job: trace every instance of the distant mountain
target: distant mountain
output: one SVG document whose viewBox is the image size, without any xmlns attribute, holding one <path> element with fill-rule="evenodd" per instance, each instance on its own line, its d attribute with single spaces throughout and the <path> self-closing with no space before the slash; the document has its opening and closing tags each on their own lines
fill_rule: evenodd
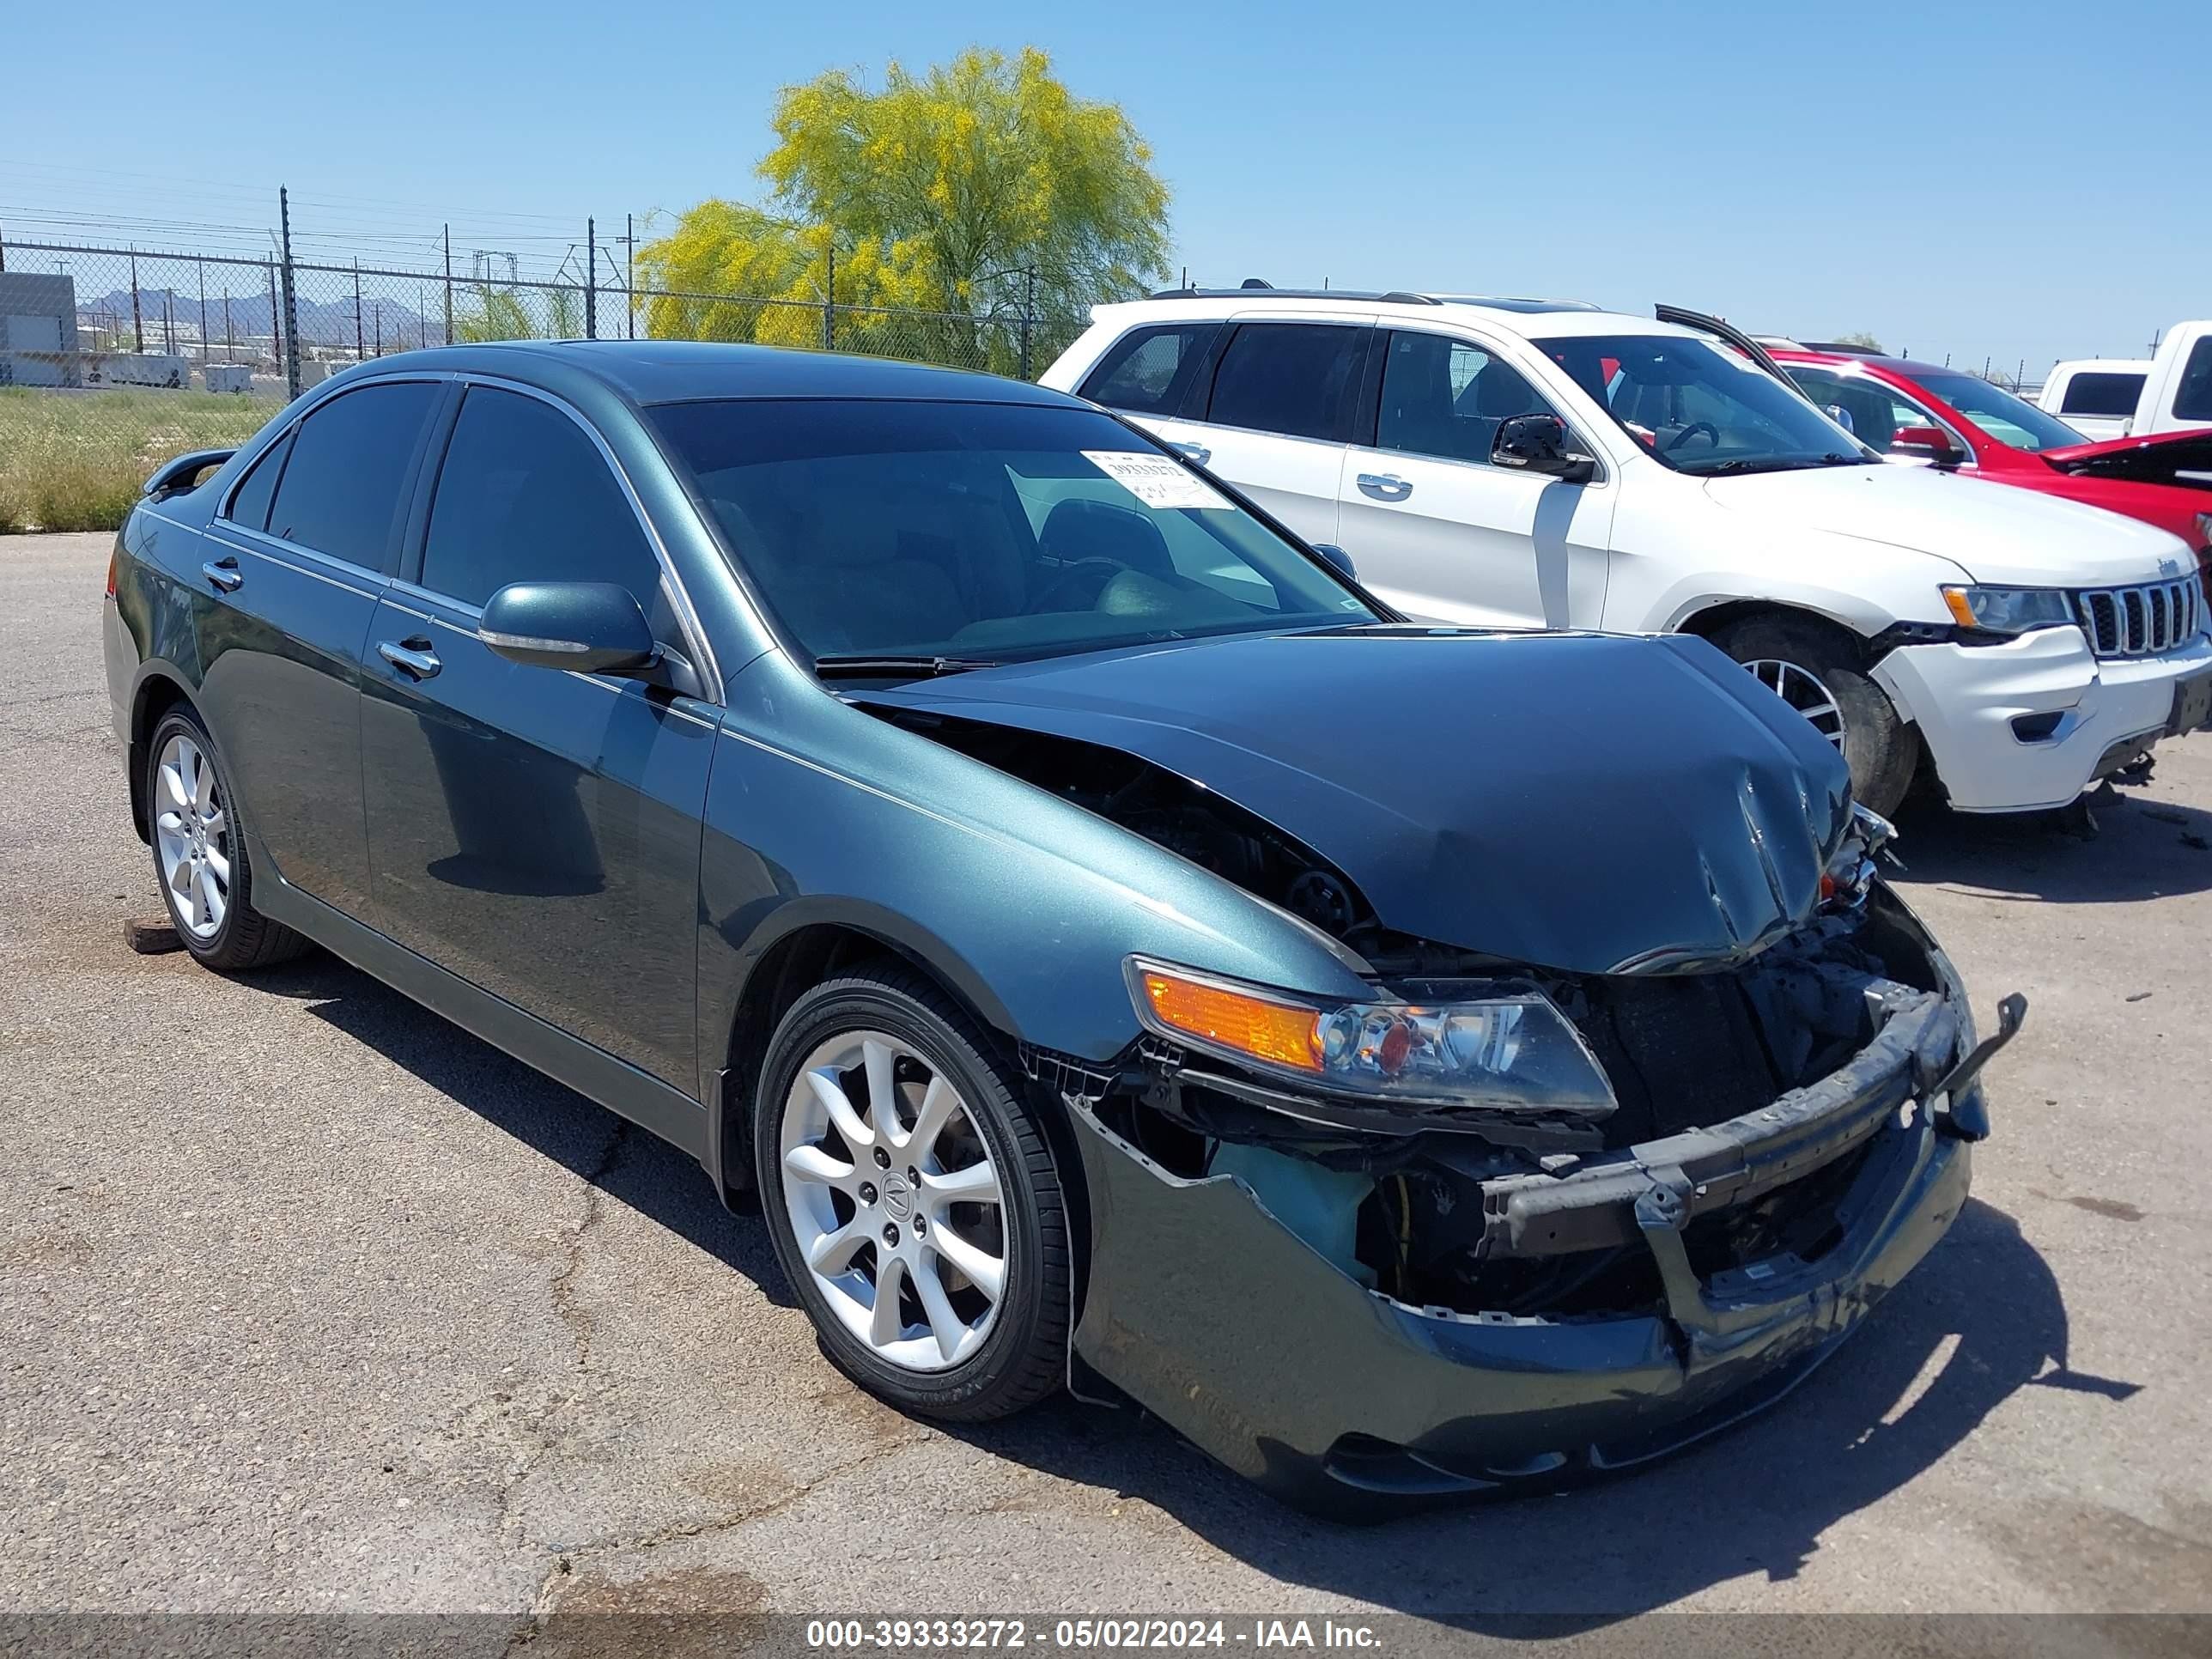
<svg viewBox="0 0 2212 1659">
<path fill-rule="evenodd" d="M 442 340 L 444 324 L 441 307 L 426 318 L 414 309 L 379 295 L 363 295 L 360 316 L 361 337 L 374 348 L 380 307 L 383 338 L 387 347 Z M 356 340 L 355 303 L 349 294 L 342 301 L 315 301 L 301 296 L 295 300 L 301 338 L 309 344 L 351 347 Z M 160 337 L 167 306 L 173 306 L 176 326 L 197 332 L 201 313 L 198 294 L 142 287 L 137 290 L 142 325 L 150 342 Z M 233 292 L 228 301 L 228 331 L 239 337 L 270 335 L 270 297 L 264 287 L 252 292 Z M 78 299 L 79 317 L 104 313 L 128 329 L 131 314 L 131 290 L 119 289 L 94 299 Z M 224 298 L 219 291 L 207 298 L 207 333 L 210 342 L 226 337 Z"/>
</svg>

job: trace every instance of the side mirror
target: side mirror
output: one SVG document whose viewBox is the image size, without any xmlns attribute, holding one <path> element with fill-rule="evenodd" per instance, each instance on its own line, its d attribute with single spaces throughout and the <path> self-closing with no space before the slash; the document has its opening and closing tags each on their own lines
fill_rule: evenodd
<svg viewBox="0 0 2212 1659">
<path fill-rule="evenodd" d="M 1936 466 L 1957 465 L 1966 459 L 1964 453 L 1954 445 L 1948 433 L 1935 426 L 1899 427 L 1891 439 L 1889 453 L 1927 460 Z"/>
<path fill-rule="evenodd" d="M 1358 578 L 1353 562 L 1346 550 L 1340 545 L 1330 544 L 1312 544 L 1312 550 L 1322 556 L 1333 568 L 1347 580 L 1356 581 Z"/>
<path fill-rule="evenodd" d="M 512 583 L 492 594 L 482 611 L 477 637 L 498 656 L 524 665 L 599 673 L 639 676 L 657 668 L 662 654 L 635 597 L 627 589 L 616 584 L 564 581 Z"/>
<path fill-rule="evenodd" d="M 1563 420 L 1549 414 L 1525 414 L 1502 420 L 1493 441 L 1491 463 L 1502 467 L 1554 477 L 1572 483 L 1586 483 L 1596 474 L 1596 459 L 1584 452 Z"/>
</svg>

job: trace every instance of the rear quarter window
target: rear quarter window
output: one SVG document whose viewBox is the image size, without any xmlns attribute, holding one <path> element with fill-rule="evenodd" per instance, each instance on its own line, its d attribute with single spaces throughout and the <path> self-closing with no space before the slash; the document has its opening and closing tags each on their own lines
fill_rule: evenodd
<svg viewBox="0 0 2212 1659">
<path fill-rule="evenodd" d="M 2134 414 L 2145 376 L 2138 372 L 2084 372 L 2075 374 L 2064 387 L 2060 414 L 2099 416 L 2125 416 Z"/>
<path fill-rule="evenodd" d="M 2197 341 L 2184 368 L 2175 399 L 2174 415 L 2180 419 L 2197 421 L 2212 421 L 2212 334 Z"/>
<path fill-rule="evenodd" d="M 240 526 L 258 531 L 265 530 L 272 500 L 294 434 L 288 430 L 258 458 L 233 494 L 226 516 Z"/>
<path fill-rule="evenodd" d="M 1192 323 L 1136 329 L 1114 343 L 1081 386 L 1079 394 L 1109 408 L 1145 414 L 1171 416 L 1179 409 L 1199 367 L 1221 328 L 1217 323 Z"/>
</svg>

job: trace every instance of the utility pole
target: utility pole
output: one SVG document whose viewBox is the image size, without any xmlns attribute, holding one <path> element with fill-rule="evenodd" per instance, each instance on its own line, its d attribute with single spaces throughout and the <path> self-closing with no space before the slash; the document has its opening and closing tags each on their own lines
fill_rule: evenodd
<svg viewBox="0 0 2212 1659">
<path fill-rule="evenodd" d="M 289 231 L 288 189 L 280 185 L 280 210 L 283 295 L 284 363 L 289 397 L 296 398 L 301 392 L 301 370 L 297 335 L 297 313 L 295 282 Z"/>
<path fill-rule="evenodd" d="M 164 338 L 165 356 L 175 356 L 175 345 L 173 331 L 173 289 L 164 289 Z"/>
<path fill-rule="evenodd" d="M 835 350 L 835 257 L 834 237 L 825 244 L 827 277 L 823 322 L 823 349 Z"/>
<path fill-rule="evenodd" d="M 134 330 L 134 351 L 143 354 L 144 350 L 142 313 L 134 246 L 130 252 L 130 271 Z"/>
<path fill-rule="evenodd" d="M 444 263 L 444 343 L 450 348 L 453 343 L 453 282 L 450 228 L 449 222 L 443 228 Z"/>
<path fill-rule="evenodd" d="M 586 278 L 585 292 L 586 336 L 587 339 L 596 339 L 596 250 L 595 218 L 587 216 L 586 232 Z"/>
<path fill-rule="evenodd" d="M 635 339 L 635 252 L 634 215 L 625 213 L 625 243 L 626 337 Z"/>
<path fill-rule="evenodd" d="M 226 349 L 227 360 L 234 361 L 235 355 L 234 337 L 231 308 L 231 294 L 226 286 L 223 296 L 223 310 L 226 329 Z"/>
<path fill-rule="evenodd" d="M 1035 312 L 1036 269 L 1032 267 L 1026 271 L 1026 292 L 1019 337 L 1019 377 L 1024 380 L 1031 380 L 1032 331 Z"/>
<path fill-rule="evenodd" d="M 362 295 L 358 258 L 355 262 L 354 283 L 354 304 L 356 328 L 356 361 L 362 361 L 366 356 L 366 343 L 362 331 Z"/>
<path fill-rule="evenodd" d="M 380 299 L 375 309 L 374 331 L 375 349 L 375 356 L 381 357 L 381 316 L 382 302 Z"/>
<path fill-rule="evenodd" d="M 276 269 L 272 264 L 266 268 L 269 283 L 269 316 L 271 345 L 270 358 L 272 368 L 282 373 L 283 367 L 280 337 L 278 331 L 278 297 Z"/>
</svg>

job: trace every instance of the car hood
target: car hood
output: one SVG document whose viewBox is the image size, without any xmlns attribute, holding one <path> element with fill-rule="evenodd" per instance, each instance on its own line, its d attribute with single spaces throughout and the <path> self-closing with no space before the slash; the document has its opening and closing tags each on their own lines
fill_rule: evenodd
<svg viewBox="0 0 2212 1659">
<path fill-rule="evenodd" d="M 2201 429 L 2141 437 L 2124 437 L 2040 452 L 2040 459 L 2063 473 L 2134 482 L 2158 483 L 2212 490 L 2212 431 Z"/>
<path fill-rule="evenodd" d="M 1791 534 L 1810 529 L 1928 553 L 1951 562 L 1980 583 L 2068 586 L 2114 586 L 2160 580 L 2162 562 L 2182 553 L 2173 537 L 2150 526 L 2075 502 L 2027 490 L 1995 490 L 1980 487 L 1980 481 L 1935 468 L 1869 465 L 1743 475 L 1707 480 L 1705 491 L 1717 505 L 1771 526 L 1778 547 L 1787 549 Z"/>
<path fill-rule="evenodd" d="M 1721 653 L 1695 637 L 1495 633 L 1371 625 L 1293 634 L 1231 636 L 1005 666 L 895 689 L 847 691 L 849 701 L 1050 733 L 1131 753 L 1232 800 L 1334 864 L 1362 891 L 1384 927 L 1460 948 L 1572 973 L 1649 969 L 1742 956 L 1803 922 L 1817 905 L 1821 874 L 1850 822 L 1847 769 L 1811 726 Z"/>
</svg>

